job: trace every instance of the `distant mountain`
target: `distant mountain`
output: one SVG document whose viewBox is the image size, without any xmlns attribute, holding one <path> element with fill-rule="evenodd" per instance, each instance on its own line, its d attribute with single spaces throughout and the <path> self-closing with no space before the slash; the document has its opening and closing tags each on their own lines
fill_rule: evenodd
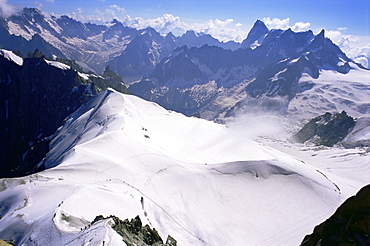
<svg viewBox="0 0 370 246">
<path fill-rule="evenodd" d="M 82 63 L 88 68 L 102 72 L 108 61 L 122 52 L 126 46 L 138 33 L 136 29 L 125 27 L 116 21 L 106 25 L 85 24 L 66 16 L 57 17 L 52 16 L 34 8 L 25 8 L 18 14 L 12 15 L 6 19 L 0 18 L 0 29 L 3 33 L 0 39 L 1 48 L 21 50 L 24 54 L 37 48 L 43 52 L 47 57 L 54 56 L 72 58 Z M 7 35 L 13 37 L 17 37 L 23 40 L 24 46 L 12 45 Z M 40 38 L 45 41 L 42 43 L 38 42 L 36 47 L 32 47 L 30 42 L 35 36 Z"/>
<path fill-rule="evenodd" d="M 102 78 L 93 74 L 86 74 L 73 70 L 69 66 L 59 62 L 46 60 L 40 51 L 36 51 L 32 57 L 23 59 L 10 51 L 0 49 L 0 101 L 2 105 L 0 109 L 0 161 L 0 177 L 8 177 L 21 176 L 37 170 L 36 166 L 45 156 L 49 149 L 50 137 L 62 123 L 65 118 L 83 104 L 87 102 L 93 95 L 109 87 L 128 93 L 121 78 L 107 68 Z"/>
<path fill-rule="evenodd" d="M 110 23 L 99 25 L 77 21 L 67 16 L 63 16 L 57 17 L 43 12 L 34 8 L 25 8 L 19 13 L 6 18 L 0 17 L 0 47 L 10 50 L 17 50 L 25 54 L 38 48 L 48 57 L 58 56 L 64 58 L 74 59 L 87 70 L 91 70 L 101 73 L 108 64 L 123 77 L 127 80 L 137 80 L 151 73 L 154 66 L 158 64 L 162 58 L 170 54 L 174 48 L 185 45 L 192 47 L 198 47 L 208 44 L 230 49 L 236 49 L 241 45 L 234 42 L 223 43 L 207 34 L 190 31 L 180 37 L 176 37 L 171 33 L 165 35 L 161 35 L 153 29 L 149 27 L 143 30 L 139 30 L 125 26 L 120 22 L 115 19 Z"/>
<path fill-rule="evenodd" d="M 127 46 L 123 53 L 112 60 L 109 63 L 113 70 L 117 71 L 119 74 L 123 74 L 127 77 L 131 77 L 135 80 L 141 79 L 142 76 L 147 76 L 153 69 L 158 62 L 164 57 L 170 54 L 177 45 L 175 37 L 171 33 L 165 36 L 161 35 L 151 28 L 147 28 L 139 33 Z"/>
<path fill-rule="evenodd" d="M 150 75 L 129 88 L 132 93 L 148 100 L 154 101 L 169 109 L 191 115 L 198 112 L 202 118 L 211 119 L 222 119 L 250 112 L 263 111 L 268 111 L 284 113 L 290 111 L 291 102 L 304 92 L 313 92 L 321 82 L 324 74 L 332 74 L 342 81 L 348 81 L 348 85 L 355 91 L 360 89 L 354 82 L 357 74 L 361 77 L 370 73 L 349 59 L 331 40 L 325 37 L 324 30 L 315 36 L 311 31 L 294 33 L 291 29 L 285 30 L 268 30 L 262 21 L 257 21 L 247 37 L 242 44 L 242 48 L 235 50 L 227 50 L 220 47 L 210 46 L 195 47 L 189 48 L 185 46 L 177 49 L 171 54 L 158 63 Z M 313 117 L 331 110 L 338 111 L 351 107 L 350 112 L 355 111 L 354 117 L 368 113 L 367 103 L 359 98 L 340 95 L 341 103 L 337 98 L 334 106 L 325 107 L 309 116 Z M 369 87 L 361 78 L 359 82 L 365 88 Z M 357 100 L 358 104 L 353 101 L 352 105 L 344 100 Z M 341 86 L 333 81 L 332 86 Z M 352 81 L 350 76 L 345 76 L 350 73 L 354 79 Z"/>
<path fill-rule="evenodd" d="M 200 47 L 204 45 L 215 46 L 220 47 L 226 49 L 237 50 L 240 46 L 240 44 L 233 41 L 230 41 L 225 43 L 220 41 L 213 37 L 209 34 L 201 33 L 203 32 L 197 33 L 193 30 L 189 30 L 181 36 L 177 38 L 178 46 L 183 46 L 185 45 L 189 47 Z"/>
<path fill-rule="evenodd" d="M 123 53 L 110 61 L 109 63 L 113 70 L 120 74 L 130 81 L 140 80 L 142 77 L 146 77 L 152 73 L 156 65 L 161 62 L 162 59 L 171 54 L 174 50 L 180 46 L 193 47 L 199 47 L 206 45 L 221 47 L 234 50 L 238 48 L 240 44 L 234 42 L 222 43 L 210 35 L 202 33 L 196 33 L 193 31 L 188 31 L 180 37 L 175 37 L 171 32 L 165 35 L 161 35 L 152 28 L 148 27 L 140 32 L 127 46 Z"/>
</svg>

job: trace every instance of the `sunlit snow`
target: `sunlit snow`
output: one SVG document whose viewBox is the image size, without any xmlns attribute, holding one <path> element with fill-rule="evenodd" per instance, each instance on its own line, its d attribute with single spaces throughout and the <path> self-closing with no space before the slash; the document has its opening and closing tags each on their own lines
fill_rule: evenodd
<svg viewBox="0 0 370 246">
<path fill-rule="evenodd" d="M 182 245 L 298 245 L 305 235 L 311 232 L 314 226 L 330 216 L 344 199 L 353 194 L 365 183 L 369 181 L 364 172 L 358 172 L 358 163 L 346 168 L 346 174 L 325 167 L 325 158 L 315 158 L 315 165 L 305 161 L 306 155 L 298 155 L 295 148 L 285 147 L 279 151 L 272 147 L 251 140 L 231 128 L 196 118 L 189 118 L 133 96 L 120 94 L 112 90 L 106 90 L 69 117 L 52 142 L 52 148 L 45 159 L 45 165 L 51 169 L 25 177 L 0 180 L 1 219 L 0 224 L 0 238 L 8 238 L 17 233 L 17 241 L 26 245 L 78 245 L 97 244 L 105 241 L 105 245 L 124 245 L 108 224 L 112 221 L 103 221 L 93 225 L 88 224 L 98 215 L 116 215 L 122 219 L 140 216 L 143 222 L 155 227 L 163 238 L 170 234 Z M 362 176 L 349 187 L 347 180 L 352 179 L 351 173 Z M 361 168 L 368 168 L 368 164 L 363 164 L 368 155 L 362 155 Z M 284 151 L 293 153 L 288 155 Z"/>
<path fill-rule="evenodd" d="M 18 65 L 21 66 L 23 65 L 23 59 L 20 57 L 16 55 L 11 51 L 6 50 L 2 49 L 0 49 L 0 55 L 4 57 L 10 61 L 12 61 Z"/>
<path fill-rule="evenodd" d="M 60 62 L 54 61 L 45 60 L 45 62 L 51 66 L 53 66 L 59 68 L 63 70 L 68 70 L 72 68 L 70 66 Z"/>
</svg>

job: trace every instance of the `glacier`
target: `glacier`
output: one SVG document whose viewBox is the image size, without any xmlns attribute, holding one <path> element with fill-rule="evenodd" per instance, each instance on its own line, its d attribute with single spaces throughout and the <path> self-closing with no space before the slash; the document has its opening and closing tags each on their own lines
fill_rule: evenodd
<svg viewBox="0 0 370 246">
<path fill-rule="evenodd" d="M 234 128 L 167 110 L 152 102 L 148 102 L 135 96 L 118 93 L 111 88 L 102 92 L 69 116 L 53 137 L 51 148 L 42 163 L 47 169 L 41 172 L 23 177 L 0 180 L 0 238 L 17 241 L 17 245 L 89 245 L 125 245 L 111 227 L 112 221 L 106 220 L 90 225 L 97 215 L 107 216 L 114 215 L 123 218 L 133 218 L 138 214 L 144 223 L 156 228 L 163 239 L 170 234 L 182 245 L 298 245 L 306 234 L 311 232 L 314 226 L 332 214 L 343 201 L 368 182 L 369 157 L 362 149 L 340 150 L 333 148 L 318 150 L 313 148 L 302 151 L 303 146 L 285 145 L 275 141 L 264 143 L 252 140 L 238 133 Z M 345 159 L 355 155 L 358 159 L 349 166 Z M 346 171 L 333 164 L 342 160 Z"/>
</svg>

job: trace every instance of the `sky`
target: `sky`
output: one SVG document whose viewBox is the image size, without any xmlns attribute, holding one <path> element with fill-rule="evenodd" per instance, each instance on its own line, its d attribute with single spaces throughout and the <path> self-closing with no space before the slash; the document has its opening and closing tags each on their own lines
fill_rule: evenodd
<svg viewBox="0 0 370 246">
<path fill-rule="evenodd" d="M 115 18 L 133 27 L 144 28 L 149 25 L 153 26 L 158 31 L 165 33 L 171 31 L 176 35 L 179 35 L 188 29 L 205 32 L 215 36 L 224 41 L 231 40 L 242 41 L 257 19 L 263 20 L 269 28 L 279 28 L 286 29 L 290 27 L 295 31 L 302 31 L 310 29 L 317 33 L 323 28 L 329 31 L 338 32 L 345 34 L 363 36 L 370 36 L 370 0 L 276 0 L 272 1 L 262 0 L 257 1 L 243 0 L 201 0 L 183 0 L 179 1 L 175 0 L 0 0 L 0 6 L 4 11 L 4 7 L 16 8 L 25 7 L 36 7 L 45 12 L 57 15 L 65 14 L 82 21 L 99 23 L 110 21 Z"/>
</svg>

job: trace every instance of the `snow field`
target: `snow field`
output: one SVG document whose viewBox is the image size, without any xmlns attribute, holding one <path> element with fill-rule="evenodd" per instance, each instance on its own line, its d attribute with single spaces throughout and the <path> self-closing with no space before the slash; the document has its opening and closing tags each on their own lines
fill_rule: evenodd
<svg viewBox="0 0 370 246">
<path fill-rule="evenodd" d="M 52 149 L 45 158 L 45 164 L 49 169 L 40 173 L 17 179 L 1 179 L 0 199 L 6 202 L 1 206 L 0 237 L 7 239 L 22 231 L 16 239 L 25 245 L 47 244 L 52 245 L 98 245 L 104 241 L 105 245 L 124 245 L 117 234 L 107 225 L 108 221 L 90 224 L 97 215 L 115 215 L 123 219 L 139 215 L 143 222 L 157 229 L 164 240 L 170 234 L 182 245 L 298 245 L 306 234 L 311 232 L 314 226 L 329 217 L 344 199 L 356 192 L 368 178 L 362 173 L 362 180 L 351 182 L 356 177 L 344 178 L 343 174 L 354 170 L 335 171 L 333 162 L 328 164 L 322 161 L 331 157 L 312 159 L 293 148 L 289 147 L 276 149 L 254 141 L 223 125 L 195 118 L 189 118 L 133 96 L 121 94 L 112 90 L 107 90 L 74 113 L 58 131 L 51 144 Z M 363 164 L 364 172 L 369 164 Z M 333 169 L 324 169 L 327 164 Z"/>
<path fill-rule="evenodd" d="M 340 112 L 344 109 L 351 117 L 365 117 L 369 115 L 370 111 L 369 101 L 370 95 L 370 80 L 369 71 L 360 69 L 355 65 L 350 63 L 352 69 L 346 74 L 342 74 L 334 71 L 326 70 L 321 70 L 319 79 L 312 79 L 308 74 L 303 74 L 299 82 L 300 83 L 308 82 L 314 85 L 311 89 L 297 94 L 295 98 L 289 103 L 288 113 L 293 116 L 303 119 L 310 119 L 326 112 Z"/>
</svg>

